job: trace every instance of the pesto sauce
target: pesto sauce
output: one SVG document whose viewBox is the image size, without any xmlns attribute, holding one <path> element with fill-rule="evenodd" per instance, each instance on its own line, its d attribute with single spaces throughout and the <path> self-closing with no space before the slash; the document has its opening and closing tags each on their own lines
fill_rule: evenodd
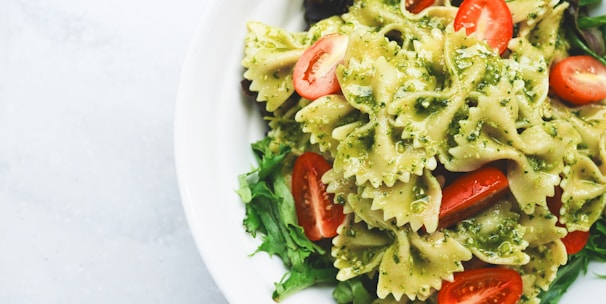
<svg viewBox="0 0 606 304">
<path fill-rule="evenodd" d="M 430 114 L 438 112 L 448 106 L 449 102 L 447 99 L 435 98 L 428 98 L 422 97 L 415 100 L 414 108 L 416 114 L 423 116 L 429 116 Z"/>
<path fill-rule="evenodd" d="M 518 216 L 512 216 L 513 214 L 500 220 L 493 228 L 489 230 L 476 218 L 472 218 L 462 221 L 457 228 L 462 235 L 466 236 L 465 245 L 468 247 L 474 248 L 488 257 L 506 257 L 515 254 L 516 250 L 525 242 L 519 231 Z M 503 212 L 496 209 L 494 212 Z"/>
</svg>

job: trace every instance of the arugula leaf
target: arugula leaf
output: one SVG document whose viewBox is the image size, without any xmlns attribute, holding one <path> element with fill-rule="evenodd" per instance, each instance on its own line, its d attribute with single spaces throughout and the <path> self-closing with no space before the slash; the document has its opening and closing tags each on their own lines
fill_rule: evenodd
<svg viewBox="0 0 606 304">
<path fill-rule="evenodd" d="M 605 23 L 604 16 L 590 17 L 587 13 L 587 6 L 597 3 L 596 0 L 565 0 L 570 4 L 566 11 L 564 22 L 564 26 L 566 37 L 570 42 L 572 47 L 572 51 L 584 53 L 594 57 L 606 65 L 606 52 L 605 29 L 602 25 Z"/>
<path fill-rule="evenodd" d="M 372 303 L 375 297 L 366 289 L 363 282 L 361 277 L 357 277 L 341 282 L 340 281 L 337 287 L 333 292 L 333 296 L 339 304 L 351 303 L 356 304 L 367 304 Z"/>
<path fill-rule="evenodd" d="M 336 284 L 337 282 L 336 276 L 338 271 L 332 264 L 332 258 L 328 255 L 322 255 L 320 256 L 314 256 L 306 261 L 305 266 L 299 269 L 294 269 L 285 275 L 280 282 L 275 284 L 276 288 L 272 296 L 272 297 L 276 302 L 286 297 L 299 291 L 317 284 Z"/>
<path fill-rule="evenodd" d="M 338 281 L 336 277 L 338 270 L 332 266 L 333 259 L 328 255 L 323 255 L 309 260 L 308 267 L 301 271 L 292 271 L 283 277 L 282 281 L 276 284 L 276 289 L 273 295 L 273 299 L 277 301 L 289 295 L 316 284 L 325 284 L 336 285 L 332 295 L 338 304 L 370 304 L 376 299 L 375 290 L 366 286 L 376 286 L 376 280 L 369 283 L 368 277 L 357 277 L 344 281 Z"/>
<path fill-rule="evenodd" d="M 307 287 L 320 283 L 337 283 L 336 276 L 337 270 L 332 264 L 332 258 L 327 250 L 322 246 L 310 241 L 305 235 L 302 227 L 298 225 L 294 200 L 287 183 L 287 176 L 292 164 L 292 156 L 287 146 L 281 146 L 277 152 L 273 152 L 269 147 L 272 139 L 267 137 L 251 145 L 259 166 L 250 172 L 239 176 L 240 185 L 237 192 L 245 204 L 245 217 L 243 224 L 247 232 L 254 237 L 261 236 L 262 242 L 254 253 L 263 252 L 280 257 L 283 263 L 289 271 L 285 275 L 280 282 L 275 284 L 275 290 L 273 296 L 276 301 Z"/>
<path fill-rule="evenodd" d="M 572 284 L 582 272 L 585 273 L 589 262 L 586 255 L 579 254 L 570 257 L 566 265 L 562 266 L 558 271 L 556 279 L 552 283 L 548 291 L 543 291 L 539 297 L 542 304 L 554 304 L 558 302 Z"/>
<path fill-rule="evenodd" d="M 270 256 L 275 255 L 279 256 L 287 268 L 300 268 L 306 258 L 313 253 L 324 253 L 322 249 L 306 238 L 302 228 L 297 223 L 296 213 L 294 205 L 294 200 L 285 179 L 283 171 L 289 155 L 289 148 L 285 146 L 280 147 L 278 152 L 274 153 L 269 147 L 272 138 L 268 137 L 251 145 L 258 163 L 259 167 L 248 173 L 239 176 L 240 187 L 237 192 L 245 203 L 246 214 L 243 224 L 247 232 L 256 237 L 258 232 L 262 234 L 262 242 L 257 251 L 267 252 Z"/>
<path fill-rule="evenodd" d="M 539 296 L 542 304 L 553 304 L 557 303 L 568 289 L 581 274 L 586 275 L 589 263 L 593 261 L 600 262 L 606 262 L 606 217 L 602 217 L 592 226 L 590 237 L 584 249 L 577 254 L 569 256 L 568 262 L 558 270 L 557 276 L 548 291 L 543 291 Z M 598 275 L 600 278 L 604 275 Z"/>
<path fill-rule="evenodd" d="M 270 137 L 265 137 L 265 138 L 251 145 L 254 155 L 259 166 L 257 171 L 255 170 L 249 174 L 256 172 L 258 180 L 263 180 L 267 178 L 267 176 L 271 174 L 277 170 L 282 169 L 282 164 L 290 151 L 290 147 L 283 145 L 280 146 L 278 151 L 275 153 L 270 149 L 271 139 Z"/>
<path fill-rule="evenodd" d="M 601 15 L 603 16 L 590 17 L 586 16 L 578 18 L 577 22 L 580 29 L 585 29 L 595 27 L 599 27 L 605 25 L 606 25 L 606 15 Z"/>
<path fill-rule="evenodd" d="M 587 244 L 583 251 L 581 251 L 586 253 L 592 261 L 601 262 L 606 262 L 606 217 L 601 217 L 594 225 L 591 230 L 591 234 Z"/>
<path fill-rule="evenodd" d="M 567 38 L 568 38 L 571 43 L 572 46 L 578 51 L 586 54 L 592 56 L 601 62 L 606 65 L 606 58 L 601 57 L 583 42 L 579 36 L 577 36 L 571 28 L 566 28 L 565 30 Z"/>
</svg>

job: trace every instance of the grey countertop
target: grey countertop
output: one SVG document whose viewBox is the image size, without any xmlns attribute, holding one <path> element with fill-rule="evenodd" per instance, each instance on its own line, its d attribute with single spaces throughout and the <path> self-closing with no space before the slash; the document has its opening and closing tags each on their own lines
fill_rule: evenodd
<svg viewBox="0 0 606 304">
<path fill-rule="evenodd" d="M 180 70 L 195 26 L 207 0 L 102 1 L 78 0 L 0 0 L 0 248 L 0 303 L 226 303 L 209 274 L 195 246 L 185 218 L 177 187 L 173 151 L 173 117 Z"/>
</svg>

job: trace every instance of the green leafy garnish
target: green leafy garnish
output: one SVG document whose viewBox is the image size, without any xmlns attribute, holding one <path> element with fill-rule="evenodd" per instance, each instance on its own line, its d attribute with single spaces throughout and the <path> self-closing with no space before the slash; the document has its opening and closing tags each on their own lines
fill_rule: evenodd
<svg viewBox="0 0 606 304">
<path fill-rule="evenodd" d="M 336 276 L 337 271 L 332 264 L 332 260 L 329 253 L 321 246 L 310 241 L 305 235 L 302 227 L 298 226 L 294 201 L 286 180 L 293 158 L 287 146 L 281 146 L 275 154 L 270 148 L 271 138 L 267 137 L 251 145 L 258 165 L 259 166 L 250 172 L 239 176 L 240 187 L 237 192 L 245 203 L 245 210 L 246 214 L 243 224 L 247 232 L 255 237 L 260 233 L 262 241 L 256 252 L 266 252 L 271 256 L 275 255 L 281 258 L 285 267 L 289 270 L 277 285 L 273 297 L 276 301 L 300 290 L 318 283 L 337 283 Z"/>
<path fill-rule="evenodd" d="M 328 254 L 315 257 L 313 256 L 306 260 L 305 266 L 300 269 L 294 269 L 285 275 L 280 282 L 275 284 L 276 288 L 272 296 L 275 301 L 277 301 L 306 288 L 318 284 L 326 283 L 329 284 L 337 284 L 336 274 L 337 276 L 337 269 L 332 264 L 332 258 Z"/>
<path fill-rule="evenodd" d="M 333 292 L 333 296 L 339 304 L 345 303 L 362 304 L 368 304 L 373 302 L 375 296 L 370 293 L 366 288 L 361 278 L 360 277 L 356 277 L 349 280 L 345 281 L 339 283 Z"/>
<path fill-rule="evenodd" d="M 305 237 L 303 230 L 297 223 L 294 200 L 286 183 L 283 171 L 289 151 L 288 147 L 282 146 L 276 154 L 269 149 L 270 138 L 266 138 L 252 145 L 253 152 L 259 165 L 256 169 L 239 177 L 240 185 L 238 192 L 245 203 L 246 216 L 243 222 L 247 232 L 256 237 L 258 232 L 262 234 L 262 242 L 257 251 L 265 251 L 270 255 L 276 255 L 280 257 L 286 267 L 297 269 L 303 267 L 305 259 L 313 253 L 324 254 L 323 250 Z"/>
<path fill-rule="evenodd" d="M 573 53 L 586 54 L 594 57 L 606 65 L 606 16 L 588 16 L 588 6 L 593 5 L 600 2 L 600 0 L 565 0 L 570 4 L 566 11 L 564 28 L 566 36 L 571 45 Z"/>
</svg>

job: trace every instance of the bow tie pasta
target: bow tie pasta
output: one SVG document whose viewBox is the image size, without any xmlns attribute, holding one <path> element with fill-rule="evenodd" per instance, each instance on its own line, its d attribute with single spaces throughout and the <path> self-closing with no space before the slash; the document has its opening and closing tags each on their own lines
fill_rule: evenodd
<svg viewBox="0 0 606 304">
<path fill-rule="evenodd" d="M 379 298 L 397 300 L 430 300 L 445 280 L 452 280 L 453 274 L 464 269 L 464 263 L 474 258 L 490 264 L 501 265 L 519 270 L 524 281 L 524 302 L 537 303 L 537 295 L 551 283 L 559 266 L 566 262 L 566 251 L 560 240 L 567 232 L 547 210 L 546 198 L 554 196 L 554 187 L 561 187 L 563 204 L 560 221 L 570 230 L 588 230 L 601 214 L 606 204 L 606 107 L 600 103 L 571 109 L 549 95 L 549 68 L 552 60 L 566 55 L 566 45 L 558 39 L 558 30 L 567 4 L 549 0 L 514 0 L 507 3 L 517 28 L 506 55 L 501 56 L 474 35 L 454 30 L 455 6 L 432 6 L 416 16 L 402 9 L 398 1 L 358 0 L 345 15 L 322 20 L 305 32 L 293 33 L 258 22 L 249 22 L 243 64 L 250 88 L 268 112 L 269 131 L 274 147 L 287 144 L 296 155 L 306 151 L 317 151 L 333 162 L 333 168 L 321 178 L 350 217 L 333 241 L 332 252 L 340 281 L 363 275 L 378 276 L 377 293 Z M 479 214 L 452 227 L 437 229 L 443 186 L 439 171 L 469 172 L 496 161 L 506 164 L 510 193 Z M 292 73 L 296 61 L 313 42 L 330 33 L 340 33 L 350 36 L 343 62 L 335 70 L 342 91 L 310 101 L 293 94 Z"/>
</svg>

